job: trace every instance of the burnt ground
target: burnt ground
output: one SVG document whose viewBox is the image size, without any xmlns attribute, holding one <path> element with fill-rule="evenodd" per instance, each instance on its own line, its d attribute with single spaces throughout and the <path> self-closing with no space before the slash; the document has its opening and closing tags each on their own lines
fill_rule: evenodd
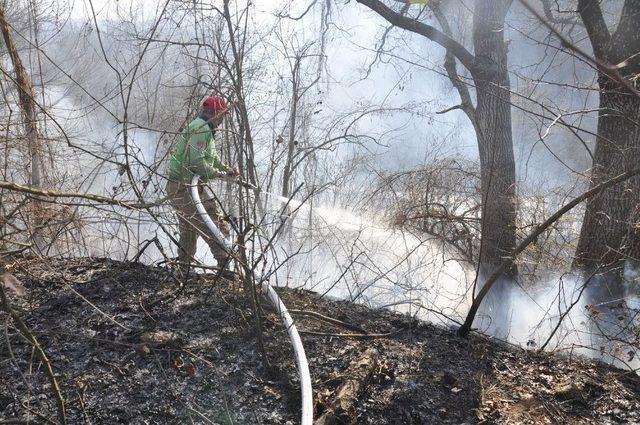
<svg viewBox="0 0 640 425">
<path fill-rule="evenodd" d="M 42 262 L 19 260 L 11 268 L 27 289 L 25 297 L 10 296 L 10 302 L 45 348 L 59 381 L 66 403 L 68 423 L 118 424 L 161 424 L 204 423 L 229 424 L 298 424 L 299 407 L 297 374 L 285 330 L 274 313 L 266 311 L 263 320 L 265 345 L 271 367 L 265 367 L 258 352 L 251 310 L 239 284 L 205 275 L 195 275 L 181 293 L 176 294 L 176 280 L 168 269 L 102 259 L 76 259 Z M 290 309 L 312 310 L 378 334 L 392 332 L 388 337 L 357 339 L 338 336 L 302 334 L 314 384 L 317 415 L 335 398 L 336 388 L 350 376 L 349 365 L 358 360 L 369 347 L 375 347 L 381 358 L 358 398 L 350 423 L 367 424 L 510 423 L 640 423 L 640 378 L 615 368 L 585 359 L 529 352 L 479 337 L 461 340 L 450 330 L 417 321 L 389 311 L 373 310 L 351 303 L 319 299 L 315 293 L 299 290 L 282 290 L 282 297 Z M 4 312 L 0 312 L 0 423 L 44 422 L 57 420 L 50 387 L 43 368 Z M 354 332 L 297 315 L 300 331 L 341 334 Z"/>
</svg>

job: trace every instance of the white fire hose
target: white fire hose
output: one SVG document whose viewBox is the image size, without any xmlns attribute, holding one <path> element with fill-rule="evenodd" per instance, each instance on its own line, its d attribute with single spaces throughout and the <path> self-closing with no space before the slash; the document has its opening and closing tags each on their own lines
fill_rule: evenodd
<svg viewBox="0 0 640 425">
<path fill-rule="evenodd" d="M 266 294 L 273 305 L 279 313 L 287 329 L 290 340 L 294 350 L 301 387 L 302 408 L 301 419 L 301 425 L 312 425 L 313 419 L 313 408 L 312 387 L 308 363 L 303 345 L 297 329 L 292 318 L 284 304 L 272 286 L 265 280 L 256 278 L 254 271 L 253 279 L 260 282 L 262 291 Z M 201 217 L 217 241 L 230 253 L 232 252 L 232 244 L 226 238 L 215 224 L 205 209 L 201 201 L 198 191 L 198 181 L 200 176 L 194 175 L 191 184 L 191 195 L 198 211 Z"/>
</svg>

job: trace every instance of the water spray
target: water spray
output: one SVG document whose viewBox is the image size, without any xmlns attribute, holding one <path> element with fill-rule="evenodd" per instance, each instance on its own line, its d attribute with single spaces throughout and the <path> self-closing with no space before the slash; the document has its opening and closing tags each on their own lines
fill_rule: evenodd
<svg viewBox="0 0 640 425">
<path fill-rule="evenodd" d="M 302 406 L 301 411 L 301 425 L 312 425 L 313 421 L 313 408 L 312 387 L 308 363 L 303 345 L 297 329 L 291 316 L 286 307 L 274 289 L 266 279 L 255 275 L 255 271 L 252 271 L 254 281 L 259 282 L 263 292 L 268 298 L 278 312 L 288 332 L 289 337 L 294 350 L 301 387 L 301 402 Z M 200 176 L 194 175 L 191 184 L 191 195 L 198 212 L 208 228 L 217 241 L 223 246 L 228 253 L 233 253 L 233 248 L 231 242 L 226 238 L 215 224 L 205 209 L 201 201 L 198 191 L 198 183 Z M 256 187 L 246 182 L 238 181 L 242 185 L 251 188 Z"/>
</svg>

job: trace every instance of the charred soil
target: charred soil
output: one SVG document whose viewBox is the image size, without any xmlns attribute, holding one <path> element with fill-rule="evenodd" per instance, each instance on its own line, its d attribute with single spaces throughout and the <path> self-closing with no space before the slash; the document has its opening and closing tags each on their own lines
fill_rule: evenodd
<svg viewBox="0 0 640 425">
<path fill-rule="evenodd" d="M 240 284 L 205 274 L 193 275 L 181 290 L 170 269 L 103 259 L 82 259 L 38 261 L 19 259 L 9 266 L 26 288 L 25 296 L 9 293 L 9 302 L 40 342 L 49 357 L 65 399 L 67 423 L 134 424 L 293 424 L 299 421 L 299 385 L 291 347 L 276 313 L 265 307 L 262 323 L 268 366 L 257 349 L 256 332 L 249 303 Z M 456 337 L 455 332 L 385 310 L 373 310 L 347 302 L 322 299 L 310 291 L 287 289 L 279 290 L 289 309 L 301 310 L 294 315 L 303 338 L 313 379 L 316 416 L 326 423 L 389 424 L 494 423 L 640 423 L 640 379 L 634 374 L 581 358 L 530 352 L 477 336 L 466 340 Z M 16 330 L 8 313 L 0 311 L 0 352 L 0 423 L 58 421 L 49 382 L 29 343 Z M 318 314 L 349 323 L 349 327 L 325 321 Z"/>
</svg>

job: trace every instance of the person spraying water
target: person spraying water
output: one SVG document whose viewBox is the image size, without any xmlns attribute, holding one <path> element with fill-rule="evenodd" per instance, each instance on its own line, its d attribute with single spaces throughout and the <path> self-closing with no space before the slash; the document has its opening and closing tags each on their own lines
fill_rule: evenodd
<svg viewBox="0 0 640 425">
<path fill-rule="evenodd" d="M 229 230 L 222 218 L 214 199 L 209 197 L 201 199 L 205 192 L 202 182 L 223 176 L 237 179 L 240 184 L 247 187 L 248 183 L 242 182 L 236 169 L 222 163 L 216 152 L 214 143 L 215 130 L 222 122 L 227 111 L 225 100 L 219 97 L 209 97 L 204 100 L 199 117 L 192 121 L 182 132 L 169 164 L 169 180 L 167 184 L 167 192 L 170 201 L 177 213 L 179 222 L 179 255 L 180 265 L 187 268 L 195 255 L 198 232 L 202 234 L 220 268 L 226 269 L 233 255 L 233 247 L 229 239 Z M 255 271 L 250 270 L 254 282 L 259 285 L 282 319 L 293 347 L 301 386 L 301 425 L 313 425 L 313 395 L 308 363 L 302 342 L 292 317 L 274 289 L 265 277 L 256 276 Z"/>
<path fill-rule="evenodd" d="M 185 274 L 196 253 L 198 233 L 202 235 L 218 265 L 224 273 L 229 273 L 230 257 L 225 249 L 216 238 L 211 236 L 204 221 L 197 210 L 190 193 L 190 184 L 194 175 L 199 175 L 201 183 L 224 174 L 231 177 L 239 176 L 237 169 L 224 164 L 220 159 L 215 147 L 215 133 L 228 111 L 225 99 L 218 97 L 207 97 L 202 104 L 198 115 L 179 135 L 175 149 L 169 161 L 167 191 L 168 198 L 178 217 L 179 229 L 179 238 L 178 259 L 180 271 Z M 207 196 L 202 198 L 202 204 L 225 237 L 229 237 L 229 229 L 213 197 Z M 201 195 L 205 194 L 203 183 L 199 184 L 197 189 Z"/>
</svg>

